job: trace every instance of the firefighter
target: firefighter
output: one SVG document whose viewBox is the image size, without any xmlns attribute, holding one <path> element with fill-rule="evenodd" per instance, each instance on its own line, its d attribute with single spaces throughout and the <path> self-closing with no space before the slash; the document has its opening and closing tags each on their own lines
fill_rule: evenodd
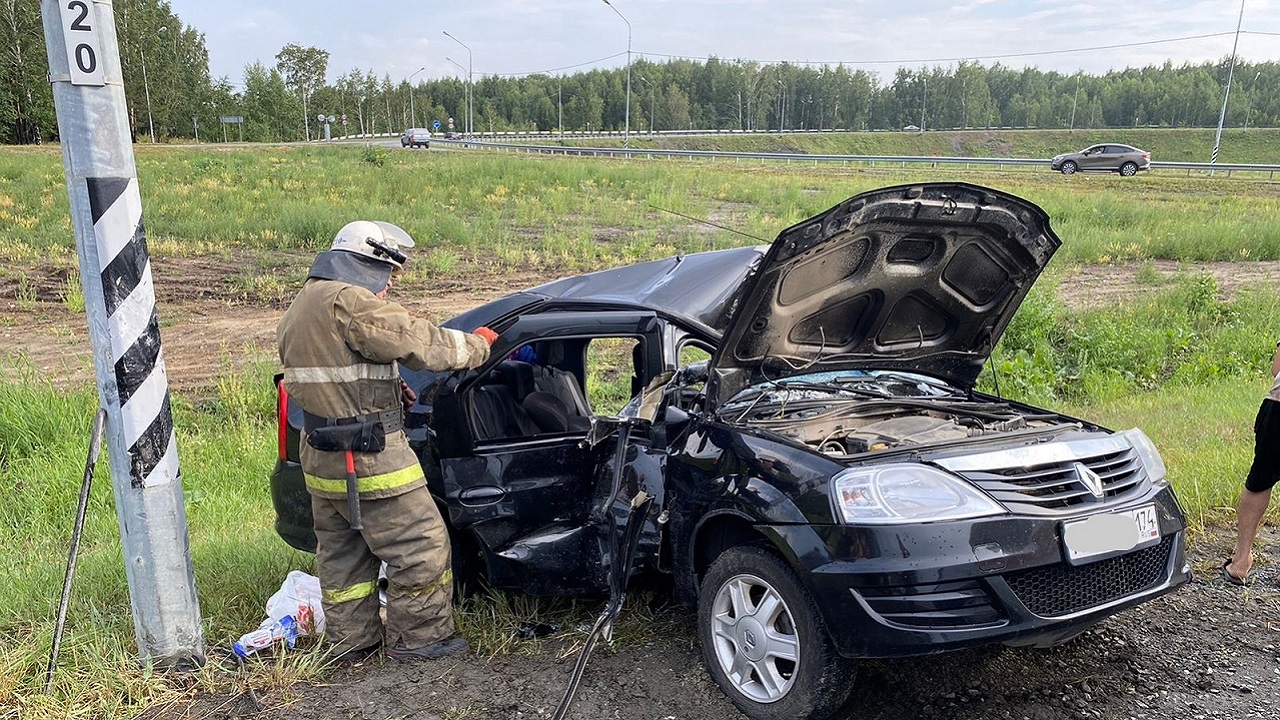
<svg viewBox="0 0 1280 720">
<path fill-rule="evenodd" d="M 317 254 L 306 282 L 279 323 L 277 335 L 286 391 L 305 413 L 300 462 L 311 497 L 317 541 L 316 564 L 322 586 L 327 638 L 338 657 L 364 657 L 385 644 L 387 656 L 402 661 L 436 658 L 468 650 L 467 641 L 455 635 L 451 604 L 452 580 L 448 534 L 426 484 L 421 467 L 403 432 L 403 409 L 416 398 L 397 372 L 399 366 L 437 371 L 474 368 L 485 362 L 497 334 L 483 326 L 470 333 L 438 327 L 410 316 L 402 306 L 385 298 L 415 242 L 403 229 L 386 222 L 354 221 L 339 229 L 330 249 Z M 380 563 L 386 562 L 387 592 L 385 631 L 379 613 L 378 583 Z"/>
</svg>

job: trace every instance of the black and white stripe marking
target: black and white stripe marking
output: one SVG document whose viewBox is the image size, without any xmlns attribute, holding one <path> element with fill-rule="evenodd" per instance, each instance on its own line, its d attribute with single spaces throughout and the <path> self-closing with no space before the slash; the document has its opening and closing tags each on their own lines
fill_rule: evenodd
<svg viewBox="0 0 1280 720">
<path fill-rule="evenodd" d="M 132 488 L 142 488 L 168 484 L 179 477 L 175 435 L 155 305 L 155 296 L 142 217 L 142 204 L 136 178 L 86 178 L 108 323 L 118 400 L 121 407 L 121 433 L 129 452 Z"/>
</svg>

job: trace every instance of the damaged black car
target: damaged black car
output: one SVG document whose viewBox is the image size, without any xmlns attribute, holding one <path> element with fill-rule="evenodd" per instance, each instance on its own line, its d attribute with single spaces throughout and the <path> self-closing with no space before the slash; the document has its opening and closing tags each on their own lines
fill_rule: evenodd
<svg viewBox="0 0 1280 720">
<path fill-rule="evenodd" d="M 404 424 L 452 536 L 456 576 L 479 579 L 491 587 L 552 595 L 617 595 L 638 571 L 668 574 L 680 599 L 695 608 L 707 670 L 735 705 L 752 718 L 828 717 L 848 701 L 858 659 L 920 655 L 985 644 L 1049 646 L 1066 641 L 1111 615 L 1188 583 L 1184 517 L 1157 449 L 1138 428 L 1122 432 L 976 390 L 977 378 L 1017 308 L 1060 244 L 1043 209 L 998 190 L 959 183 L 925 183 L 868 191 L 783 231 L 772 244 L 695 254 L 566 278 L 503 297 L 444 323 L 465 331 L 484 324 L 501 334 L 486 368 L 438 374 L 400 370 L 420 398 Z M 280 457 L 271 484 L 279 534 L 293 547 L 314 550 L 309 501 L 296 460 L 300 412 L 289 406 L 286 387 L 280 389 Z"/>
</svg>

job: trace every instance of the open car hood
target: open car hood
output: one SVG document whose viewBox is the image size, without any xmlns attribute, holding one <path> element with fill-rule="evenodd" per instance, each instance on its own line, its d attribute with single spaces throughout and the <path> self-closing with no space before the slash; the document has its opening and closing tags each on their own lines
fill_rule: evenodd
<svg viewBox="0 0 1280 720">
<path fill-rule="evenodd" d="M 965 390 L 972 388 L 999 337 L 1061 241 L 1050 228 L 1048 215 L 1033 203 L 996 190 L 963 183 L 927 183 L 890 187 L 857 195 L 821 214 L 783 230 L 745 281 L 720 347 L 712 359 L 707 395 L 715 408 L 748 386 L 797 374 L 850 369 L 886 369 L 911 371 L 937 377 Z"/>
</svg>

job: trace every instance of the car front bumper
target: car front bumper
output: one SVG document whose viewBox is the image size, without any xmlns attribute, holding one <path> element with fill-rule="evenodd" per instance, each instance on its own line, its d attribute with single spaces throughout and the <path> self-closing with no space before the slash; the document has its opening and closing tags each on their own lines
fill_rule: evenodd
<svg viewBox="0 0 1280 720">
<path fill-rule="evenodd" d="M 1154 544 L 1074 566 L 1067 561 L 1061 535 L 1062 517 L 1009 516 L 946 523 L 869 527 L 829 526 L 769 526 L 780 542 L 795 551 L 794 562 L 802 566 L 800 575 L 813 594 L 840 654 L 850 657 L 890 657 L 926 654 L 994 643 L 1046 646 L 1062 643 L 1109 616 L 1173 590 L 1190 581 L 1192 572 L 1186 559 L 1184 517 L 1171 491 L 1164 487 L 1109 511 L 1155 504 L 1161 538 Z"/>
</svg>

